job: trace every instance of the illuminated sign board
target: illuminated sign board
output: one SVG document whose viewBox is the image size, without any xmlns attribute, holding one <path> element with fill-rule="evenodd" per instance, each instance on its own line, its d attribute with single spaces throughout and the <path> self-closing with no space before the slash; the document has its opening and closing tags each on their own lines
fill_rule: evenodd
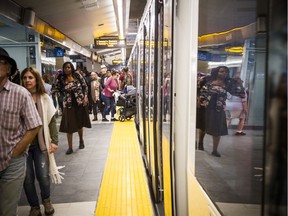
<svg viewBox="0 0 288 216">
<path fill-rule="evenodd" d="M 221 62 L 225 62 L 227 59 L 227 55 L 225 54 L 218 54 L 210 53 L 206 51 L 198 51 L 198 60 L 203 61 Z"/>
<path fill-rule="evenodd" d="M 125 39 L 111 38 L 103 38 L 99 39 L 94 39 L 95 49 L 101 49 L 105 48 L 103 49 L 110 48 L 125 48 L 126 46 L 126 41 Z"/>
<path fill-rule="evenodd" d="M 65 52 L 65 50 L 61 48 L 55 48 L 53 49 L 46 49 L 46 57 L 63 57 Z"/>
<path fill-rule="evenodd" d="M 125 62 L 121 59 L 113 59 L 112 62 L 112 64 L 116 65 L 120 64 L 124 64 Z"/>
</svg>

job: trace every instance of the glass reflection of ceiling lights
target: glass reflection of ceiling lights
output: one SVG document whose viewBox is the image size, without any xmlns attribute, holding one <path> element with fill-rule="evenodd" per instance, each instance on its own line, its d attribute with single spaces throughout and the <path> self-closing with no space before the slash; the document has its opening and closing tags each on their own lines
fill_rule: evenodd
<svg viewBox="0 0 288 216">
<path fill-rule="evenodd" d="M 227 59 L 227 61 L 223 62 L 208 62 L 208 67 L 209 69 L 220 66 L 235 67 L 240 67 L 242 63 L 242 59 Z"/>
<path fill-rule="evenodd" d="M 239 47 L 229 47 L 225 48 L 225 52 L 232 53 L 237 53 L 242 54 L 243 52 L 243 47 L 237 46 Z"/>
</svg>

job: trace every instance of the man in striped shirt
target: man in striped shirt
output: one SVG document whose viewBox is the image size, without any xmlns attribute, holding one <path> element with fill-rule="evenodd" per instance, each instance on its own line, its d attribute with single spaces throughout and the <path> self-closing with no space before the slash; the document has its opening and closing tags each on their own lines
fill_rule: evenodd
<svg viewBox="0 0 288 216">
<path fill-rule="evenodd" d="M 17 67 L 16 63 L 3 48 L 0 47 L 0 195 L 0 216 L 17 216 L 17 206 L 21 193 L 26 172 L 26 150 L 38 132 L 42 124 L 31 95 L 25 88 L 9 81 L 9 76 L 13 75 Z"/>
</svg>

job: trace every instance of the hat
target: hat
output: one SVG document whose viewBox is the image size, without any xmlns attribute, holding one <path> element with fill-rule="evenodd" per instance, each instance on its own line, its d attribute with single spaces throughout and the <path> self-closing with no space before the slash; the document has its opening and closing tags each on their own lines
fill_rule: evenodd
<svg viewBox="0 0 288 216">
<path fill-rule="evenodd" d="M 106 68 L 106 66 L 105 65 L 101 65 L 100 68 L 103 69 L 101 68 Z"/>
<path fill-rule="evenodd" d="M 17 69 L 17 65 L 14 59 L 10 57 L 6 50 L 1 47 L 0 48 L 0 57 L 1 57 L 8 61 L 8 62 L 12 67 L 11 66 L 11 71 L 10 76 L 11 76 L 15 73 Z"/>
</svg>

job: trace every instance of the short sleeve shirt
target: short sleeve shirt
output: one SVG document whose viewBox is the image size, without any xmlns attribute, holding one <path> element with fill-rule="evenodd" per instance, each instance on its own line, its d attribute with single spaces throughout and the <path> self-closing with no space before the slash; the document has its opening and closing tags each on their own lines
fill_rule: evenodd
<svg viewBox="0 0 288 216">
<path fill-rule="evenodd" d="M 42 125 L 42 122 L 34 103 L 31 94 L 23 87 L 13 83 L 8 80 L 1 91 L 0 89 L 0 171 L 1 171 L 8 167 L 12 154 L 13 150 L 17 144 L 23 137 L 27 130 L 30 130 L 37 127 Z"/>
</svg>

